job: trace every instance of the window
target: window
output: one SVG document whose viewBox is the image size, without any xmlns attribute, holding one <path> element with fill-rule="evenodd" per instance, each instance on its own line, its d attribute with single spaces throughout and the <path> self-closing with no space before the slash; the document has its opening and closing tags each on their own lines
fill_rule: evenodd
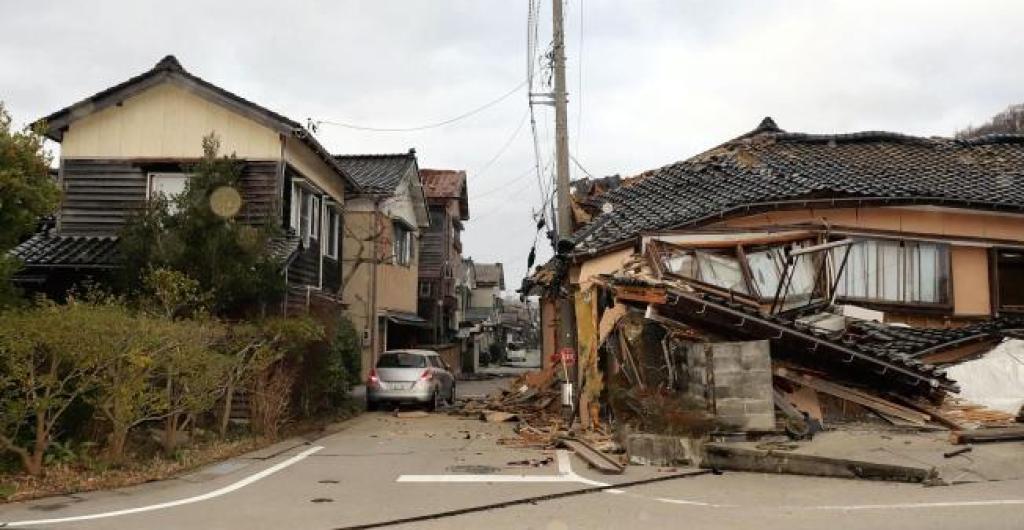
<svg viewBox="0 0 1024 530">
<path fill-rule="evenodd" d="M 837 286 L 837 296 L 841 298 L 885 303 L 944 304 L 949 303 L 949 253 L 947 245 L 921 242 L 877 240 L 861 240 L 849 246 L 849 256 Z M 846 248 L 840 247 L 831 250 L 836 270 L 842 263 Z"/>
<path fill-rule="evenodd" d="M 762 299 L 771 299 L 779 292 L 786 301 L 806 301 L 813 296 L 815 287 L 816 260 L 811 255 L 805 254 L 794 258 L 792 264 L 787 273 L 789 277 L 783 287 L 784 291 L 780 292 L 780 285 L 783 273 L 786 272 L 786 255 L 783 247 L 775 247 L 766 250 L 747 253 L 747 261 L 754 286 Z M 798 244 L 794 247 L 800 247 L 805 245 Z"/>
<path fill-rule="evenodd" d="M 398 221 L 393 221 L 393 248 L 394 262 L 400 265 L 407 265 L 411 262 L 412 254 L 412 232 L 404 225 Z"/>
<path fill-rule="evenodd" d="M 1001 250 L 997 253 L 997 272 L 998 298 L 1000 309 L 1006 311 L 1024 311 L 1024 251 L 1018 250 Z"/>
<path fill-rule="evenodd" d="M 297 184 L 293 184 L 291 200 L 291 227 L 297 231 L 297 235 L 301 236 L 308 245 L 309 239 L 319 239 L 320 223 L 321 199 L 309 190 Z"/>
<path fill-rule="evenodd" d="M 340 217 L 337 211 L 332 208 L 326 208 L 325 221 L 325 255 L 332 258 L 338 258 L 338 253 L 339 233 Z"/>
<path fill-rule="evenodd" d="M 151 200 L 159 196 L 164 198 L 168 204 L 168 209 L 171 214 L 176 213 L 178 209 L 175 199 L 185 191 L 189 176 L 183 173 L 151 173 L 149 176 L 149 182 L 147 192 L 147 198 Z"/>
<path fill-rule="evenodd" d="M 386 352 L 381 354 L 377 363 L 377 368 L 423 368 L 427 367 L 426 357 L 419 354 L 400 352 Z"/>
<path fill-rule="evenodd" d="M 320 197 L 311 194 L 309 197 L 309 209 L 308 213 L 309 225 L 309 237 L 312 239 L 320 239 L 321 218 Z"/>
</svg>

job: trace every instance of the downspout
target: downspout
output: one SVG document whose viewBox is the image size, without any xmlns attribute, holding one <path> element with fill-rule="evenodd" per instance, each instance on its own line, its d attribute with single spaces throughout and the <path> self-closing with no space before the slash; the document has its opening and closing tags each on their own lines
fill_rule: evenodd
<svg viewBox="0 0 1024 530">
<path fill-rule="evenodd" d="M 371 263 L 370 300 L 370 307 L 371 353 L 371 366 L 375 366 L 375 362 L 379 351 L 379 334 L 377 298 L 377 290 L 378 246 L 379 236 L 375 235 L 371 238 Z M 382 198 L 378 197 L 374 199 L 373 215 L 371 227 L 371 236 L 376 229 L 382 200 Z"/>
</svg>

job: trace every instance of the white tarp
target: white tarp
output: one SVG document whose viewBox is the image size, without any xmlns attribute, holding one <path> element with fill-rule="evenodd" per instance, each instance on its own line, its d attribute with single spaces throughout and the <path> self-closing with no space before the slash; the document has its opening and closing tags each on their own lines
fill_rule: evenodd
<svg viewBox="0 0 1024 530">
<path fill-rule="evenodd" d="M 1024 402 L 1024 341 L 1011 339 L 1002 342 L 981 358 L 956 365 L 947 370 L 947 375 L 959 383 L 961 390 L 959 396 L 979 405 L 1013 414 L 1017 414 Z"/>
</svg>

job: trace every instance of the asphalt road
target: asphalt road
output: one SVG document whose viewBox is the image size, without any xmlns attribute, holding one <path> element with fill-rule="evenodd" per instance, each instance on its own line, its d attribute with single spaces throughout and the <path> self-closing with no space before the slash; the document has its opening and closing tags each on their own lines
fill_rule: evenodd
<svg viewBox="0 0 1024 530">
<path fill-rule="evenodd" d="M 316 440 L 290 440 L 271 448 L 210 467 L 186 477 L 114 491 L 90 493 L 0 506 L 0 522 L 18 522 L 9 527 L 68 529 L 336 529 L 476 507 L 546 495 L 592 489 L 603 483 L 620 483 L 667 475 L 669 471 L 631 466 L 623 476 L 609 477 L 594 473 L 573 456 L 507 448 L 496 441 L 513 433 L 511 424 L 490 424 L 440 413 L 418 418 L 399 418 L 380 412 L 367 414 L 341 425 L 335 433 Z M 399 528 L 534 528 L 541 529 L 592 528 L 855 529 L 901 528 L 1024 529 L 1024 481 L 939 487 L 737 473 L 676 479 L 610 491 L 601 491 L 423 520 Z M 460 392 L 477 395 L 495 388 L 499 381 L 462 382 Z M 552 458 L 550 463 L 533 469 L 510 466 L 510 461 Z"/>
</svg>

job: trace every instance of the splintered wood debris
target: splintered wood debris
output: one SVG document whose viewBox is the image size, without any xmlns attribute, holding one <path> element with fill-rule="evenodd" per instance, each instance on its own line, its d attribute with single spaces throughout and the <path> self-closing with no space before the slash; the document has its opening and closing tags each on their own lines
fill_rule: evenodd
<svg viewBox="0 0 1024 530">
<path fill-rule="evenodd" d="M 491 396 L 474 396 L 463 400 L 460 407 L 451 413 L 491 423 L 515 422 L 514 435 L 499 438 L 498 443 L 509 447 L 548 450 L 558 447 L 561 439 L 572 438 L 584 441 L 596 451 L 618 449 L 617 445 L 602 427 L 586 432 L 572 432 L 563 420 L 560 400 L 559 377 L 561 365 L 557 363 L 543 370 L 525 373 L 511 382 L 507 388 Z"/>
</svg>

